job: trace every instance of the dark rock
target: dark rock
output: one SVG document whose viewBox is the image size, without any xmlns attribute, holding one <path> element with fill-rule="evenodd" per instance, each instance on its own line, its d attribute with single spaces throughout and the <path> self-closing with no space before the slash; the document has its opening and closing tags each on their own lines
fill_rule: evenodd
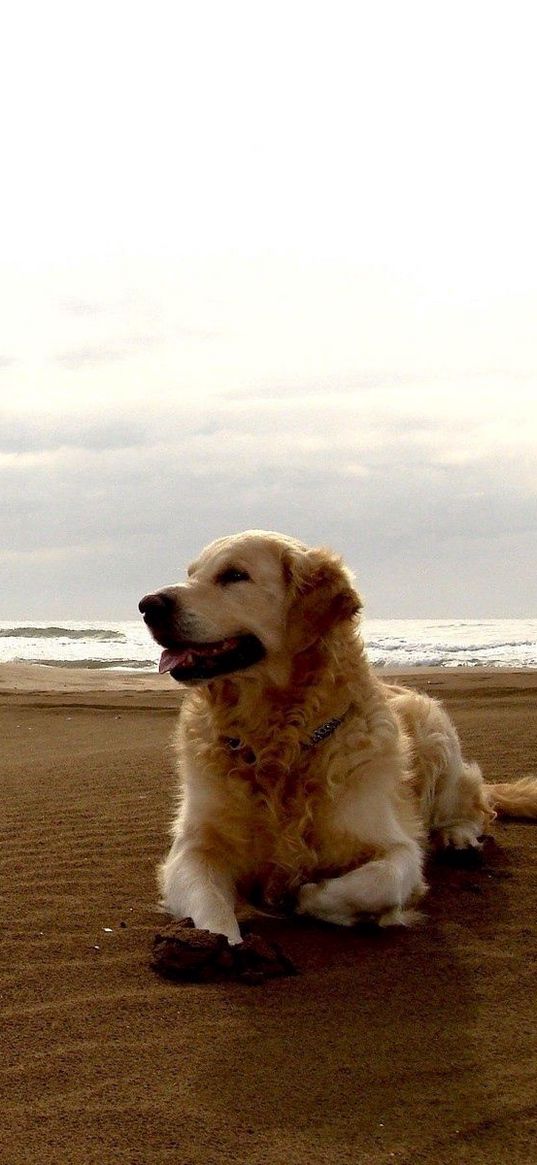
<svg viewBox="0 0 537 1165">
<path fill-rule="evenodd" d="M 262 982 L 267 978 L 296 974 L 296 968 L 276 943 L 270 942 L 253 933 L 248 934 L 242 943 L 231 947 L 226 936 L 195 928 L 190 918 L 166 926 L 156 934 L 153 943 L 152 965 L 157 972 L 168 978 L 185 981 L 215 981 L 225 979 L 235 979 L 254 985 Z"/>
</svg>

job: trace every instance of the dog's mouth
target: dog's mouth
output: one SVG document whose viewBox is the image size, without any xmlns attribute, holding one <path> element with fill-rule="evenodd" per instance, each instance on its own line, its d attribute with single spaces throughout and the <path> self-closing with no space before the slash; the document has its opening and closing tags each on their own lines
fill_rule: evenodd
<svg viewBox="0 0 537 1165">
<path fill-rule="evenodd" d="M 192 682 L 211 679 L 250 667 L 265 657 L 265 650 L 259 639 L 250 633 L 209 643 L 185 641 L 163 650 L 159 665 L 159 673 L 169 672 L 177 682 Z"/>
</svg>

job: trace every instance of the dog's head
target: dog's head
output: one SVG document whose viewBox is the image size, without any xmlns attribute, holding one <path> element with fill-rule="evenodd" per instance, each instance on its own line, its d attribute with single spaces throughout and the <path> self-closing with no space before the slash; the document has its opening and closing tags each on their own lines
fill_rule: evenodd
<svg viewBox="0 0 537 1165">
<path fill-rule="evenodd" d="M 195 684 L 271 662 L 288 660 L 330 636 L 336 627 L 352 620 L 362 606 L 348 572 L 338 557 L 327 550 L 312 549 L 293 539 L 274 533 L 252 531 L 218 540 L 209 545 L 189 568 L 187 583 L 167 587 L 143 598 L 138 606 L 154 638 L 164 648 L 159 670 L 168 671 L 178 682 Z"/>
</svg>

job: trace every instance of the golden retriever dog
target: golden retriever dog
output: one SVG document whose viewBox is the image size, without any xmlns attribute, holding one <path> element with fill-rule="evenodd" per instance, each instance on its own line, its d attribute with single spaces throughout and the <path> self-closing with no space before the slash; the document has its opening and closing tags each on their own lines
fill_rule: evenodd
<svg viewBox="0 0 537 1165">
<path fill-rule="evenodd" d="M 214 541 L 188 569 L 188 581 L 146 596 L 139 604 L 146 624 L 163 651 L 159 668 L 187 687 L 177 739 L 181 792 L 171 849 L 159 872 L 163 907 L 175 917 L 191 916 L 196 927 L 224 934 L 232 945 L 242 941 L 235 906 L 243 898 L 272 908 L 286 908 L 346 927 L 374 915 L 381 925 L 409 923 L 426 888 L 422 871 L 428 836 L 433 831 L 443 846 L 476 847 L 497 812 L 537 817 L 537 781 L 528 778 L 511 784 L 486 785 L 477 764 L 464 760 L 456 730 L 439 701 L 384 681 L 369 666 L 358 626 L 361 603 L 350 574 L 337 555 L 272 532 L 252 531 Z"/>
</svg>

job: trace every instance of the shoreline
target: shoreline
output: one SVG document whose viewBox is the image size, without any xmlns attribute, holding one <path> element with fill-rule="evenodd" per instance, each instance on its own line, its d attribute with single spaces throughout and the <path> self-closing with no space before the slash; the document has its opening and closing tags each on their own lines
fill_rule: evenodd
<svg viewBox="0 0 537 1165">
<path fill-rule="evenodd" d="M 161 675 L 157 672 L 117 671 L 60 667 L 40 664 L 2 663 L 0 667 L 0 704 L 38 700 L 45 706 L 50 703 L 82 704 L 94 702 L 104 706 L 109 701 L 132 702 L 132 706 L 179 708 L 185 690 L 167 674 Z M 400 682 L 440 697 L 450 694 L 459 696 L 537 690 L 537 668 L 463 667 L 373 668 L 377 675 L 387 682 Z"/>
</svg>

